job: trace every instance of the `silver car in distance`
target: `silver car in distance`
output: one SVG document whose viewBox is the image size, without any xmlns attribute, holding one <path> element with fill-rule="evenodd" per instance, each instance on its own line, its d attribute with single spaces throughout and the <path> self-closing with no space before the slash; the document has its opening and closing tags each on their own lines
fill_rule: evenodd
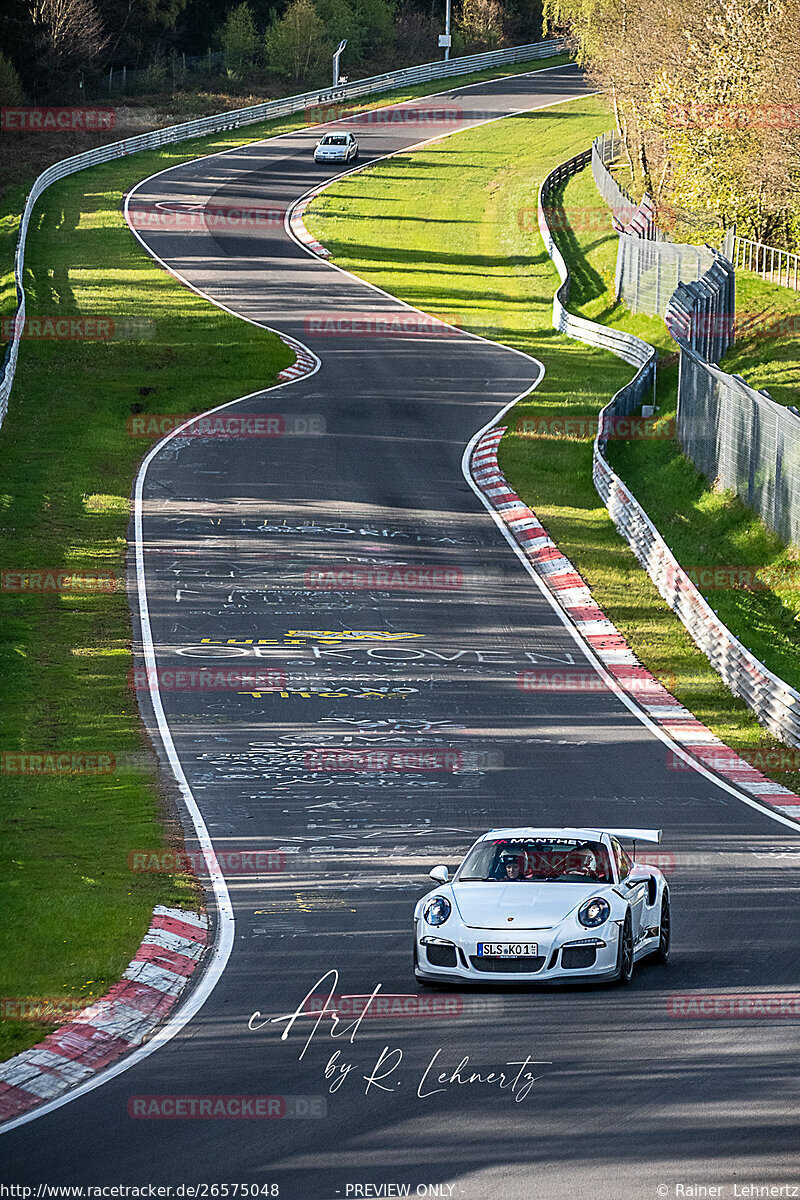
<svg viewBox="0 0 800 1200">
<path fill-rule="evenodd" d="M 345 131 L 331 131 L 323 136 L 321 140 L 315 145 L 314 156 L 315 162 L 344 162 L 357 161 L 359 157 L 359 147 L 352 134 Z"/>
</svg>

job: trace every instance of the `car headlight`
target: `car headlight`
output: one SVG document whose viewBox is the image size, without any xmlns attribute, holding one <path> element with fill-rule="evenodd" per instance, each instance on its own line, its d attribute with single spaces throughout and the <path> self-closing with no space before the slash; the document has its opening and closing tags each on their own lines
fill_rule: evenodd
<svg viewBox="0 0 800 1200">
<path fill-rule="evenodd" d="M 423 914 L 427 923 L 433 926 L 439 926 L 445 923 L 451 914 L 451 903 L 443 896 L 437 896 L 428 901 L 424 908 Z"/>
<path fill-rule="evenodd" d="M 583 926 L 591 928 L 600 926 L 609 918 L 611 910 L 609 904 L 603 897 L 595 897 L 586 901 L 578 911 L 578 920 Z"/>
</svg>

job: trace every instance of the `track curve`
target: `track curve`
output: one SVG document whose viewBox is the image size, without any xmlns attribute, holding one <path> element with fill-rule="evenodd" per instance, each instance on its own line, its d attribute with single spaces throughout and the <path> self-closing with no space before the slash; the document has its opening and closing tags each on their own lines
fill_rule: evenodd
<svg viewBox="0 0 800 1200">
<path fill-rule="evenodd" d="M 4 1136 L 8 1178 L 65 1183 L 255 1183 L 279 1185 L 281 1198 L 332 1200 L 365 1185 L 440 1186 L 445 1197 L 640 1197 L 676 1194 L 675 1183 L 733 1184 L 736 1180 L 792 1185 L 800 1170 L 796 1130 L 798 1028 L 790 1022 L 679 1021 L 668 1015 L 667 996 L 683 992 L 795 988 L 800 963 L 791 902 L 800 838 L 696 774 L 669 771 L 665 747 L 610 693 L 541 695 L 516 688 L 516 672 L 533 664 L 564 666 L 581 660 L 571 635 L 525 574 L 461 474 L 462 453 L 477 429 L 538 381 L 542 368 L 526 356 L 446 328 L 413 336 L 315 337 L 314 319 L 330 311 L 398 320 L 408 307 L 311 257 L 277 225 L 264 231 L 139 231 L 152 253 L 216 303 L 305 342 L 323 363 L 313 376 L 237 403 L 238 414 L 279 414 L 295 437 L 173 438 L 151 460 L 142 490 L 142 544 L 156 665 L 286 673 L 282 689 L 160 693 L 177 756 L 217 852 L 279 848 L 287 867 L 278 874 L 226 874 L 237 931 L 226 970 L 195 1017 L 160 1050 L 102 1087 Z M 309 1018 L 280 1041 L 281 1024 L 248 1029 L 250 1014 L 288 1015 L 328 970 L 339 971 L 338 994 L 417 993 L 411 972 L 410 914 L 433 862 L 454 861 L 477 833 L 494 825 L 596 822 L 663 826 L 677 861 L 672 886 L 677 949 L 670 967 L 641 966 L 630 989 L 483 989 L 413 1002 L 335 1042 L 321 1025 L 305 1052 Z M 267 203 L 283 211 L 327 173 L 310 163 L 310 129 L 174 168 L 135 189 L 139 213 L 162 205 L 228 208 Z M 130 1098 L 156 1094 L 300 1096 L 324 1100 L 326 1116 L 269 1121 L 143 1120 L 128 1116 Z M 578 70 L 568 67 L 448 92 L 461 125 L 545 106 L 586 92 Z M 462 770 L 364 775 L 320 769 L 322 748 L 456 751 Z M 540 1076 L 526 1097 L 453 1075 L 463 1057 L 483 1073 L 529 1058 Z M 394 565 L 424 580 L 415 591 L 328 584 L 345 573 Z M 421 140 L 398 122 L 369 135 L 370 153 L 387 154 Z M 386 1046 L 394 1058 L 379 1089 L 364 1082 Z M 356 1064 L 332 1093 L 324 1068 L 337 1051 L 336 1065 Z M 450 1080 L 432 1095 L 430 1062 Z"/>
</svg>

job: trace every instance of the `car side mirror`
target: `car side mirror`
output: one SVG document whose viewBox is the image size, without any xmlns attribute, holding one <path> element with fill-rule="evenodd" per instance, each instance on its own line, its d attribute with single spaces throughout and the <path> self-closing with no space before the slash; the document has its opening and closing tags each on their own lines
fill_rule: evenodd
<svg viewBox="0 0 800 1200">
<path fill-rule="evenodd" d="M 429 873 L 430 878 L 438 885 L 447 883 L 450 877 L 448 868 L 444 865 L 437 865 Z"/>
</svg>

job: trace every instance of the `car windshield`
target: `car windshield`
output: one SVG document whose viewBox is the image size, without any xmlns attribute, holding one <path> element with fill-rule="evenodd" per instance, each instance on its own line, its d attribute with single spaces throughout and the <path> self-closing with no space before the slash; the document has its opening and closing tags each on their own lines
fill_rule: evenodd
<svg viewBox="0 0 800 1200">
<path fill-rule="evenodd" d="M 469 852 L 456 877 L 456 882 L 505 882 L 509 881 L 538 882 L 551 881 L 580 883 L 589 881 L 614 882 L 608 852 L 602 843 L 591 840 L 563 838 L 512 838 L 482 841 Z"/>
<path fill-rule="evenodd" d="M 346 135 L 328 135 L 323 140 L 322 144 L 328 146 L 343 146 L 347 144 L 347 139 Z"/>
</svg>

